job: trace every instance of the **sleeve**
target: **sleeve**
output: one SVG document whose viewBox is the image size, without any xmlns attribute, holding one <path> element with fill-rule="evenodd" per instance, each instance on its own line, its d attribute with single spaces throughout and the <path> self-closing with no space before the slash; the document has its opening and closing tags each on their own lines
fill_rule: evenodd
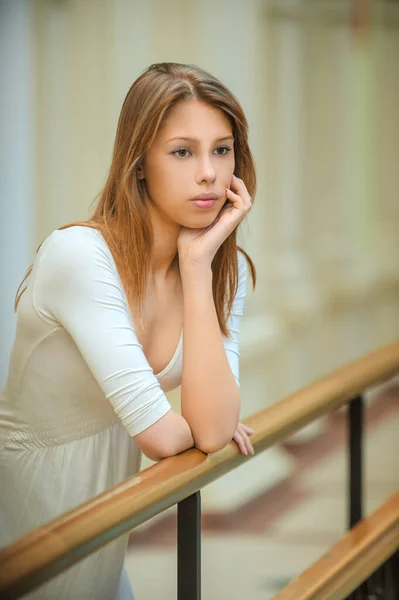
<svg viewBox="0 0 399 600">
<path fill-rule="evenodd" d="M 99 238 L 98 232 L 91 230 L 81 231 L 72 228 L 60 231 L 54 231 L 47 240 L 39 259 L 35 281 L 34 299 L 35 307 L 41 317 L 53 323 L 61 324 L 69 333 L 108 400 L 131 436 L 137 435 L 152 425 L 169 411 L 171 407 L 144 354 L 133 327 L 123 290 L 113 258 L 104 241 Z"/>
<path fill-rule="evenodd" d="M 223 335 L 223 343 L 228 361 L 238 386 L 239 386 L 239 331 L 241 318 L 243 314 L 248 274 L 248 266 L 244 255 L 238 251 L 238 285 L 236 294 L 233 303 L 231 312 L 227 321 L 227 326 L 231 336 L 230 339 Z"/>
</svg>

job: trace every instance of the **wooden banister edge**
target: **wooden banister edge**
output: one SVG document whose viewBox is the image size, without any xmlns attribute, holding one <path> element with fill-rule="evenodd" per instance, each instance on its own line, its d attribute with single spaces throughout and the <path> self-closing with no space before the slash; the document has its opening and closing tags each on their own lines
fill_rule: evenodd
<svg viewBox="0 0 399 600">
<path fill-rule="evenodd" d="M 14 594 L 32 589 L 99 548 L 163 511 L 251 458 L 240 454 L 237 445 L 233 442 L 216 454 L 206 455 L 195 449 L 191 449 L 178 456 L 166 459 L 26 535 L 7 547 L 0 550 L 0 592 L 7 590 Z M 245 422 L 254 428 L 255 432 L 250 438 L 257 453 L 286 439 L 295 432 L 322 415 L 343 405 L 367 388 L 389 378 L 399 371 L 399 340 L 337 370 L 248 418 Z"/>
<path fill-rule="evenodd" d="M 399 549 L 399 490 L 370 515 L 361 521 L 335 544 L 329 551 L 322 556 L 278 593 L 271 600 L 338 600 L 343 600 L 374 572 Z"/>
</svg>

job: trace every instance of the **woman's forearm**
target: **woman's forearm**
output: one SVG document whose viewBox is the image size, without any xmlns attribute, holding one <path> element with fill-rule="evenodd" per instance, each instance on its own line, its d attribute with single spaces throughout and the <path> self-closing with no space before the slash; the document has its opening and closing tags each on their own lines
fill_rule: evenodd
<svg viewBox="0 0 399 600">
<path fill-rule="evenodd" d="M 232 439 L 239 420 L 240 402 L 239 390 L 225 353 L 212 293 L 212 274 L 211 267 L 195 264 L 181 269 L 184 301 L 183 328 L 183 364 L 181 394 L 181 405 L 182 415 L 190 426 L 196 446 L 206 452 L 213 452 L 223 447 Z"/>
</svg>

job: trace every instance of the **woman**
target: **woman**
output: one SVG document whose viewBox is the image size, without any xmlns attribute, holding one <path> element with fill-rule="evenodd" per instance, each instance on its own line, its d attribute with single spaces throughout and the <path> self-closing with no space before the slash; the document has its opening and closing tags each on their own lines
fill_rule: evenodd
<svg viewBox="0 0 399 600">
<path fill-rule="evenodd" d="M 247 280 L 247 263 L 255 285 L 255 270 L 249 257 L 236 246 L 236 228 L 250 209 L 255 189 L 255 170 L 247 139 L 247 122 L 238 101 L 218 80 L 195 66 L 163 63 L 150 66 L 131 87 L 121 110 L 109 176 L 90 221 L 67 225 L 51 233 L 39 248 L 33 266 L 27 271 L 28 283 L 16 299 L 17 329 L 11 356 L 9 374 L 0 405 L 0 476 L 3 492 L 0 498 L 0 546 L 7 545 L 22 535 L 125 480 L 139 471 L 140 451 L 156 461 L 195 446 L 206 453 L 216 452 L 234 439 L 242 453 L 254 452 L 249 439 L 252 430 L 239 423 L 238 334 Z M 103 600 L 133 598 L 123 564 L 128 535 L 124 535 L 34 591 L 26 598 Z M 181 384 L 181 415 L 172 410 L 165 393 Z"/>
</svg>

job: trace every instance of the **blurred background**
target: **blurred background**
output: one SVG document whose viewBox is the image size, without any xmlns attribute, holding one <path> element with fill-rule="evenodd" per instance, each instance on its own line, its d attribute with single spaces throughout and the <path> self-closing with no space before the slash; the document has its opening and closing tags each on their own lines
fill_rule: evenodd
<svg viewBox="0 0 399 600">
<path fill-rule="evenodd" d="M 241 364 L 242 419 L 346 363 L 399 337 L 399 1 L 378 0 L 0 0 L 0 386 L 4 385 L 16 322 L 13 306 L 16 291 L 42 240 L 58 226 L 88 217 L 92 202 L 107 177 L 119 111 L 131 83 L 153 62 L 172 61 L 197 64 L 221 79 L 237 95 L 249 119 L 251 147 L 257 164 L 258 191 L 247 223 L 241 228 L 241 243 L 255 261 L 259 278 L 255 293 L 248 291 L 241 336 Z M 203 490 L 203 593 L 205 600 L 267 599 L 319 556 L 344 533 L 346 526 L 345 410 L 340 410 L 297 433 L 288 443 L 270 449 Z M 367 392 L 367 425 L 365 455 L 366 513 L 376 508 L 399 484 L 399 387 L 396 380 Z M 132 533 L 127 562 L 137 600 L 176 598 L 175 509 L 170 510 Z M 169 396 L 175 408 L 179 407 L 178 389 Z"/>
</svg>

